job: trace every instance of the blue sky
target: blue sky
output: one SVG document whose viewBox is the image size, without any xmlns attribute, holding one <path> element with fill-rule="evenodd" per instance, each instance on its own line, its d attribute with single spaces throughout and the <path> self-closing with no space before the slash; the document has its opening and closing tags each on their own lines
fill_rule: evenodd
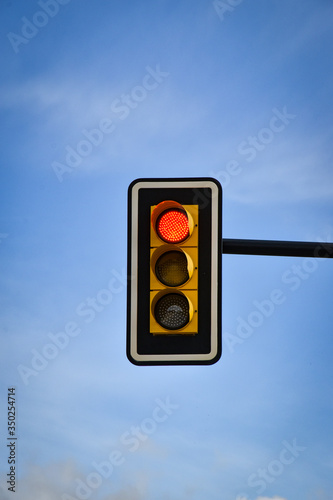
<svg viewBox="0 0 333 500">
<path fill-rule="evenodd" d="M 295 500 L 329 500 L 333 497 L 332 414 L 332 262 L 328 259 L 241 256 L 223 255 L 223 355 L 214 366 L 136 367 L 126 359 L 126 289 L 127 187 L 137 177 L 216 177 L 223 185 L 223 237 L 333 242 L 332 99 L 333 95 L 332 46 L 333 5 L 329 0 L 151 1 L 80 2 L 76 0 L 2 1 L 0 27 L 1 45 L 0 109 L 2 114 L 0 251 L 1 257 L 1 407 L 0 496 L 5 500 L 13 497 L 8 488 L 7 387 L 16 386 L 17 422 L 16 499 L 67 500 L 86 498 L 94 500 Z M 112 282 L 112 298 L 87 318 L 78 312 Z M 259 316 L 266 303 L 269 313 Z"/>
</svg>

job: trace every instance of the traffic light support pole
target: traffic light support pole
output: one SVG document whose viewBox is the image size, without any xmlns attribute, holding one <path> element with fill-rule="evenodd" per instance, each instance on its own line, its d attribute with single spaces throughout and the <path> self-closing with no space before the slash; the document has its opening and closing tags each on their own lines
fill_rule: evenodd
<svg viewBox="0 0 333 500">
<path fill-rule="evenodd" d="M 222 238 L 222 254 L 228 254 L 251 255 L 289 256 L 298 257 L 331 258 L 333 258 L 333 243 L 286 241 L 262 240 L 238 239 L 228 239 Z"/>
</svg>

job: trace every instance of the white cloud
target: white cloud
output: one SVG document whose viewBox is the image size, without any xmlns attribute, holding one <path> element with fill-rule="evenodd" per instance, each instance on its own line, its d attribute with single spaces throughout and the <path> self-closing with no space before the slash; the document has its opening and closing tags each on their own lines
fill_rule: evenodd
<svg viewBox="0 0 333 500">
<path fill-rule="evenodd" d="M 87 484 L 87 475 L 80 471 L 78 469 L 74 462 L 70 461 L 65 462 L 51 463 L 47 465 L 29 465 L 26 474 L 21 478 L 16 480 L 15 493 L 15 500 L 61 500 L 65 494 L 75 499 L 81 497 L 76 497 L 75 491 L 77 486 L 77 480 L 81 480 L 85 484 Z M 147 489 L 148 479 L 144 473 L 133 474 L 131 480 L 126 479 L 126 486 L 122 487 L 115 487 L 115 481 L 107 478 L 101 478 L 101 483 L 99 487 L 91 490 L 89 497 L 92 500 L 95 496 L 102 500 L 144 500 L 147 496 Z M 13 492 L 8 492 L 5 478 L 0 478 L 0 490 L 1 500 L 10 500 L 13 496 Z M 113 489 L 112 493 L 108 492 Z"/>
<path fill-rule="evenodd" d="M 333 190 L 332 173 L 328 170 L 324 151 L 312 150 L 306 144 L 306 136 L 303 141 L 299 140 L 297 145 L 290 142 L 279 152 L 279 147 L 267 146 L 267 151 L 262 151 L 262 157 L 259 152 L 257 157 L 252 163 L 241 162 L 242 170 L 239 175 L 233 178 L 227 188 L 227 193 L 232 200 L 242 203 L 292 202 L 333 200 Z"/>
<path fill-rule="evenodd" d="M 273 496 L 275 497 L 257 497 L 257 499 L 255 500 L 287 500 L 287 499 L 277 496 Z"/>
</svg>

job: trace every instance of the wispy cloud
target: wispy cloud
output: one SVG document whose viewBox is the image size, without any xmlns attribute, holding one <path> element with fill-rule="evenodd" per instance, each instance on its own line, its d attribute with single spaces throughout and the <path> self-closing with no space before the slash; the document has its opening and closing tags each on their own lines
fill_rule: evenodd
<svg viewBox="0 0 333 500">
<path fill-rule="evenodd" d="M 85 474 L 78 469 L 77 465 L 73 461 L 69 460 L 62 462 L 52 463 L 43 466 L 39 465 L 29 465 L 24 476 L 17 481 L 15 494 L 14 495 L 16 500 L 61 500 L 66 493 L 76 499 L 75 493 L 72 488 L 77 478 L 84 480 Z M 104 492 L 99 498 L 102 500 L 144 500 L 147 496 L 147 481 L 143 474 L 142 477 L 136 477 L 128 480 L 126 485 L 122 487 L 115 487 L 109 481 L 105 489 L 113 489 L 112 493 Z M 9 500 L 13 497 L 13 493 L 7 491 L 6 479 L 1 479 L 0 484 L 1 500 Z"/>
<path fill-rule="evenodd" d="M 239 203 L 253 204 L 272 203 L 290 203 L 318 201 L 331 201 L 333 197 L 333 182 L 327 182 L 327 173 L 325 169 L 320 176 L 320 172 L 325 167 L 322 162 L 319 155 L 314 152 L 312 157 L 307 156 L 302 158 L 296 157 L 292 152 L 289 159 L 285 158 L 279 162 L 274 157 L 270 162 L 268 158 L 266 163 L 261 162 L 261 165 L 248 167 L 248 170 L 241 174 L 239 179 L 234 180 L 233 186 L 228 191 L 228 198 Z"/>
<path fill-rule="evenodd" d="M 269 497 L 264 497 L 260 496 L 259 498 L 258 496 L 256 500 L 288 500 L 285 498 L 283 498 L 279 496 Z"/>
</svg>

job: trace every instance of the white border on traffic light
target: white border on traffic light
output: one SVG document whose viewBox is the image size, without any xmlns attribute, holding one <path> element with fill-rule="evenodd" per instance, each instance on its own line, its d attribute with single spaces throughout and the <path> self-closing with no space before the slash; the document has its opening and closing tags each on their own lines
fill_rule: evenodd
<svg viewBox="0 0 333 500">
<path fill-rule="evenodd" d="M 133 360 L 139 364 L 154 364 L 154 362 L 165 364 L 194 362 L 203 363 L 208 363 L 213 360 L 218 356 L 219 348 L 220 323 L 219 310 L 219 278 L 219 259 L 221 258 L 219 248 L 221 243 L 219 240 L 219 218 L 221 215 L 219 212 L 219 189 L 217 183 L 212 180 L 175 180 L 139 180 L 132 186 L 131 193 L 131 224 L 130 231 L 131 245 L 130 254 L 131 252 L 130 301 L 131 306 L 130 315 L 130 336 L 129 353 Z M 158 188 L 194 188 L 211 189 L 211 307 L 211 352 L 202 354 L 139 354 L 137 346 L 138 333 L 137 329 L 138 317 L 137 319 L 138 303 L 138 275 L 137 271 L 138 267 L 138 244 L 139 238 L 138 229 L 139 223 L 138 219 L 139 213 L 139 190 L 145 188 L 149 189 Z"/>
</svg>

